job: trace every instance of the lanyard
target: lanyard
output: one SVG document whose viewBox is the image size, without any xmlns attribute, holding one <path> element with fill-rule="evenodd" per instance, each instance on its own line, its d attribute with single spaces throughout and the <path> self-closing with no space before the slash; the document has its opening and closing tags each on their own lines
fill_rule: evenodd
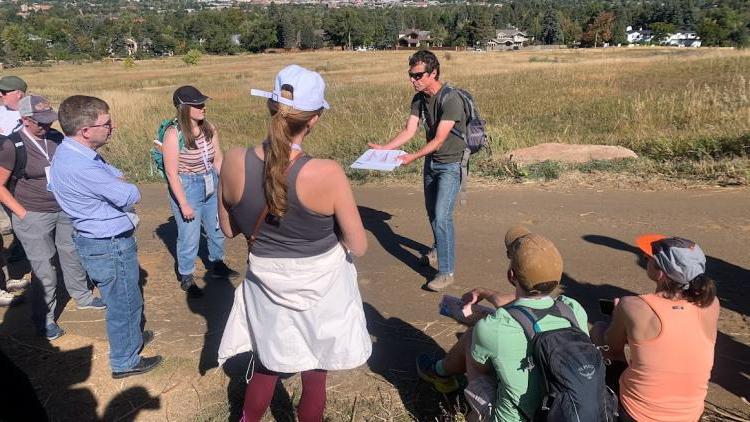
<svg viewBox="0 0 750 422">
<path fill-rule="evenodd" d="M 26 137 L 32 141 L 32 142 L 42 154 L 51 165 L 51 161 L 49 156 L 47 139 L 44 137 L 44 144 L 45 146 L 43 150 L 36 138 L 29 133 L 24 127 L 21 131 Z"/>
<path fill-rule="evenodd" d="M 207 172 L 210 172 L 211 168 L 208 162 L 208 153 L 207 142 L 204 134 L 203 139 L 203 151 L 201 155 L 202 155 L 203 162 Z"/>
</svg>

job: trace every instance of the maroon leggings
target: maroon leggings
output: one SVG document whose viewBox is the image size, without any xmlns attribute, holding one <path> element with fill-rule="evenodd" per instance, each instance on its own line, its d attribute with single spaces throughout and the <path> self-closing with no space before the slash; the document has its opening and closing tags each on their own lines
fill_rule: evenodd
<svg viewBox="0 0 750 422">
<path fill-rule="evenodd" d="M 326 400 L 326 382 L 327 370 L 310 370 L 301 373 L 302 385 L 302 394 L 297 409 L 297 414 L 299 422 L 318 422 L 322 421 Z M 243 422 L 253 422 L 260 421 L 272 400 L 279 374 L 263 368 L 256 370 L 246 389 L 243 410 Z"/>
</svg>

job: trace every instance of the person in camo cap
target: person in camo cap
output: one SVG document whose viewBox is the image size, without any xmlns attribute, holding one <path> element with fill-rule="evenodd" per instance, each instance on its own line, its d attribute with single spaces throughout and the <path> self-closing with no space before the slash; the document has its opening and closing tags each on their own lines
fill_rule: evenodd
<svg viewBox="0 0 750 422">
<path fill-rule="evenodd" d="M 596 344 L 609 346 L 609 358 L 628 362 L 628 366 L 619 378 L 621 420 L 645 422 L 670 420 L 679 421 L 698 421 L 702 414 L 713 362 L 719 312 L 720 308 L 714 281 L 706 276 L 706 257 L 699 245 L 687 239 L 656 234 L 648 234 L 636 238 L 636 244 L 647 260 L 646 273 L 655 284 L 655 292 L 642 295 L 624 297 L 615 303 L 611 324 L 599 323 L 592 328 L 591 335 Z M 629 346 L 629 360 L 625 356 L 625 344 Z"/>
</svg>

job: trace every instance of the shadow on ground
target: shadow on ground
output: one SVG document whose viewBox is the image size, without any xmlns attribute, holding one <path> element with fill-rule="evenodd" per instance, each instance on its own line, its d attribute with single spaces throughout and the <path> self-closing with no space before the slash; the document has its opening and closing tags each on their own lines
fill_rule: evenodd
<svg viewBox="0 0 750 422">
<path fill-rule="evenodd" d="M 737 396 L 746 397 L 750 391 L 750 348 L 730 335 L 719 330 L 715 350 L 715 361 L 710 380 Z M 744 268 L 711 256 L 707 256 L 706 274 L 716 282 L 718 295 L 722 308 L 734 311 L 743 316 L 750 316 L 750 297 L 742 287 L 750 281 L 750 271 Z M 566 286 L 566 292 L 570 292 L 570 296 L 581 300 L 588 312 L 599 308 L 595 302 L 598 297 L 611 298 L 627 295 L 650 293 L 646 292 L 635 293 L 612 286 L 573 282 L 567 282 L 571 287 Z M 618 239 L 599 235 L 584 235 L 583 239 L 592 243 L 635 254 L 636 264 L 645 270 L 646 262 L 640 249 Z"/>
<path fill-rule="evenodd" d="M 191 298 L 186 295 L 187 305 L 191 312 L 203 316 L 206 321 L 206 331 L 198 368 L 200 374 L 204 375 L 210 369 L 217 367 L 218 348 L 228 315 L 231 310 L 235 288 L 228 278 L 214 278 L 209 276 L 207 272 L 203 279 L 204 283 L 203 296 L 199 298 Z M 174 217 L 170 216 L 166 223 L 161 224 L 155 231 L 157 235 L 162 241 L 174 260 L 174 272 L 176 277 L 177 271 L 176 255 L 177 227 Z M 201 234 L 198 255 L 207 269 L 209 264 L 206 239 Z M 175 279 L 174 288 L 179 290 L 179 286 Z"/>
<path fill-rule="evenodd" d="M 427 279 L 433 278 L 437 272 L 434 268 L 423 266 L 420 263 L 420 257 L 429 251 L 430 247 L 421 243 L 395 233 L 388 222 L 393 216 L 388 213 L 359 205 L 358 209 L 362 219 L 364 227 L 373 234 L 379 243 L 387 252 L 417 273 L 423 276 Z"/>
<path fill-rule="evenodd" d="M 371 371 L 380 375 L 396 388 L 403 404 L 412 417 L 420 421 L 428 421 L 443 420 L 465 408 L 462 403 L 462 396 L 458 393 L 443 395 L 437 392 L 428 384 L 418 378 L 415 367 L 417 356 L 424 352 L 441 358 L 445 352 L 432 338 L 416 327 L 398 318 L 392 317 L 386 318 L 370 304 L 365 302 L 364 307 L 368 331 L 374 339 L 372 354 L 367 363 Z"/>
<path fill-rule="evenodd" d="M 21 305 L 7 309 L 0 328 L 0 389 L 0 403 L 4 409 L 0 418 L 4 421 L 44 421 L 50 419 L 57 421 L 96 421 L 103 420 L 134 421 L 142 410 L 161 408 L 159 396 L 152 397 L 143 386 L 134 386 L 124 390 L 108 402 L 101 419 L 97 413 L 98 401 L 93 389 L 79 386 L 92 376 L 93 346 L 89 346 L 63 351 L 44 338 L 38 335 L 31 322 L 30 300 Z M 141 282 L 145 283 L 146 271 L 141 271 Z M 98 358 L 107 359 L 106 355 Z"/>
</svg>

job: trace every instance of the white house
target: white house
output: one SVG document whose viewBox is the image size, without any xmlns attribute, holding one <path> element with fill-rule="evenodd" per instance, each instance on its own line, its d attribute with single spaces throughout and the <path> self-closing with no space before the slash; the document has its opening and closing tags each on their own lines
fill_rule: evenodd
<svg viewBox="0 0 750 422">
<path fill-rule="evenodd" d="M 631 44 L 646 43 L 650 42 L 653 38 L 652 32 L 649 30 L 645 30 L 641 28 L 635 31 L 631 25 L 626 28 L 627 41 Z"/>
<path fill-rule="evenodd" d="M 700 47 L 702 42 L 700 38 L 696 32 L 692 31 L 679 31 L 669 35 L 663 42 L 663 44 L 674 46 L 685 47 Z"/>
<path fill-rule="evenodd" d="M 517 28 L 508 28 L 504 29 L 496 30 L 496 36 L 484 42 L 487 50 L 496 50 L 517 49 L 523 47 L 530 39 L 525 32 L 522 31 Z"/>
</svg>

